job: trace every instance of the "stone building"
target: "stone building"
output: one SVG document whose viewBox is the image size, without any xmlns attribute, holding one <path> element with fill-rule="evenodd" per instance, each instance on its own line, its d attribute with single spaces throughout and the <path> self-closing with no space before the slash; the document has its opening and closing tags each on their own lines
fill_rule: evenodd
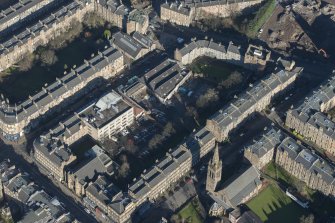
<svg viewBox="0 0 335 223">
<path fill-rule="evenodd" d="M 121 32 L 116 32 L 112 37 L 111 41 L 112 45 L 123 53 L 126 57 L 131 59 L 133 60 L 137 60 L 156 48 L 156 46 L 151 40 L 151 39 L 137 32 L 133 33 L 132 37 L 128 35 Z"/>
<path fill-rule="evenodd" d="M 95 115 L 90 115 L 88 120 L 87 112 L 92 112 L 92 104 L 84 108 L 73 116 L 69 118 L 35 140 L 33 144 L 34 148 L 34 156 L 37 162 L 45 168 L 59 181 L 68 180 L 64 170 L 77 159 L 76 158 L 70 149 L 70 145 L 82 138 L 83 136 L 88 135 L 95 139 L 99 140 L 117 133 L 124 128 L 132 124 L 134 120 L 133 109 L 129 107 L 129 105 L 114 92 L 112 95 L 108 94 L 98 99 L 93 105 L 106 106 L 108 109 L 103 111 L 95 109 Z M 119 107 L 118 103 L 124 103 L 124 107 Z"/>
<path fill-rule="evenodd" d="M 157 66 L 145 73 L 142 80 L 148 87 L 157 97 L 162 103 L 165 103 L 172 98 L 173 95 L 177 92 L 179 87 L 185 83 L 191 76 L 192 72 L 188 70 L 184 67 L 179 64 L 175 61 L 170 59 L 166 59 L 161 63 Z"/>
<path fill-rule="evenodd" d="M 121 5 L 119 1 L 111 0 L 95 0 L 93 1 L 94 5 L 94 11 L 104 19 L 109 22 L 118 27 L 121 29 L 124 29 L 127 21 L 127 17 L 129 10 L 126 6 L 122 4 Z"/>
<path fill-rule="evenodd" d="M 127 17 L 126 31 L 128 34 L 132 34 L 134 32 L 138 32 L 142 34 L 146 34 L 149 26 L 149 19 L 148 15 L 144 13 L 144 12 L 137 9 L 135 9 L 131 11 Z"/>
<path fill-rule="evenodd" d="M 19 0 L 16 4 L 12 5 L 8 8 L 0 11 L 0 33 L 3 33 L 4 29 L 6 32 L 15 30 L 18 26 L 19 27 L 22 22 L 29 19 L 29 17 L 35 17 L 37 13 L 38 14 L 41 14 L 41 11 L 45 11 L 42 9 L 47 8 L 48 5 L 56 4 L 59 2 L 63 2 L 60 0 Z"/>
<path fill-rule="evenodd" d="M 284 90 L 294 82 L 303 69 L 297 66 L 293 71 L 275 70 L 273 74 L 267 75 L 261 80 L 252 85 L 244 92 L 237 96 L 235 100 L 225 106 L 207 120 L 206 128 L 213 133 L 218 141 L 221 142 L 225 140 L 228 136 L 230 132 L 238 126 L 255 112 L 259 112 L 265 109 L 270 103 L 273 97 Z"/>
<path fill-rule="evenodd" d="M 25 55 L 33 52 L 40 46 L 46 45 L 49 41 L 71 28 L 72 23 L 75 21 L 82 21 L 86 13 L 93 10 L 93 5 L 91 4 L 86 5 L 84 1 L 75 0 L 60 8 L 54 11 L 45 18 L 30 26 L 25 29 L 18 34 L 9 39 L 4 42 L 0 42 L 0 72 L 8 68 L 22 59 Z"/>
<path fill-rule="evenodd" d="M 254 166 L 259 170 L 260 170 L 267 164 L 271 161 L 273 161 L 275 148 L 279 145 L 282 140 L 284 136 L 282 132 L 279 130 L 272 127 L 268 129 L 267 129 L 263 132 L 261 136 L 253 140 L 253 142 L 245 147 L 244 152 L 244 157 Z"/>
<path fill-rule="evenodd" d="M 85 154 L 87 159 L 82 160 L 78 163 L 70 165 L 67 169 L 65 174 L 67 175 L 67 187 L 72 190 L 77 196 L 81 196 L 85 194 L 85 189 L 89 183 L 96 179 L 100 175 L 105 174 L 109 176 L 113 176 L 114 172 L 118 167 L 106 153 L 99 146 L 95 145 L 89 150 Z"/>
<path fill-rule="evenodd" d="M 189 26 L 194 20 L 198 20 L 210 17 L 228 17 L 245 11 L 249 9 L 253 6 L 260 4 L 263 0 L 244 0 L 240 1 L 236 0 L 231 1 L 223 0 L 188 0 L 184 1 L 184 0 L 177 3 L 170 3 L 166 2 L 161 4 L 160 11 L 160 18 L 165 21 L 169 21 L 169 22 L 184 26 Z"/>
<path fill-rule="evenodd" d="M 271 56 L 271 51 L 268 50 L 261 47 L 250 44 L 251 45 L 249 45 L 244 57 L 244 63 L 245 65 L 250 67 L 250 69 L 264 69 L 266 65 L 266 63 L 270 60 Z"/>
<path fill-rule="evenodd" d="M 160 16 L 161 20 L 166 21 L 177 24 L 177 25 L 186 26 L 188 27 L 192 22 L 194 18 L 194 12 L 195 12 L 194 8 L 185 7 L 184 8 L 183 3 L 179 4 L 174 3 L 168 4 L 170 3 L 163 3 L 160 8 Z"/>
<path fill-rule="evenodd" d="M 83 64 L 61 78 L 57 78 L 55 82 L 46 87 L 43 87 L 41 91 L 30 97 L 22 103 L 15 106 L 10 105 L 3 101 L 2 102 L 3 106 L 0 110 L 0 126 L 2 137 L 9 141 L 16 141 L 32 128 L 37 125 L 42 117 L 54 112 L 53 108 L 62 103 L 72 96 L 78 97 L 85 93 L 82 89 L 86 89 L 86 93 L 95 86 L 100 78 L 109 78 L 113 76 L 118 72 L 123 69 L 124 65 L 123 55 L 119 51 L 112 47 L 108 47 L 94 57 L 88 60 L 85 60 Z"/>
<path fill-rule="evenodd" d="M 300 134 L 305 138 L 315 143 L 319 147 L 325 150 L 330 154 L 335 155 L 335 124 L 326 114 L 329 110 L 333 108 L 335 104 L 335 78 L 334 76 L 331 78 L 316 91 L 313 91 L 312 95 L 306 98 L 305 100 L 298 108 L 289 110 L 287 113 L 285 124 L 290 128 L 293 129 Z"/>
<path fill-rule="evenodd" d="M 284 169 L 295 177 L 302 181 L 306 183 L 307 186 L 315 190 L 317 190 L 328 196 L 333 197 L 335 196 L 335 182 L 334 178 L 335 174 L 335 168 L 325 160 L 320 157 L 310 150 L 296 143 L 296 141 L 289 137 L 288 137 L 283 140 L 283 142 L 278 146 L 276 154 L 275 162 Z"/>
<path fill-rule="evenodd" d="M 249 167 L 245 170 L 239 171 L 231 178 L 224 182 L 222 180 L 222 161 L 219 156 L 219 148 L 216 144 L 213 155 L 212 159 L 209 161 L 208 165 L 206 183 L 206 190 L 209 194 L 212 199 L 213 199 L 214 203 L 210 209 L 210 215 L 216 216 L 222 213 L 226 213 L 232 209 L 235 209 L 239 204 L 244 203 L 256 194 L 260 189 L 262 185 L 260 178 L 260 174 L 258 170 L 253 166 Z"/>
<path fill-rule="evenodd" d="M 207 175 L 206 186 L 206 190 L 210 192 L 215 192 L 221 179 L 222 175 L 222 161 L 220 160 L 219 153 L 219 149 L 218 145 L 216 145 L 212 159 L 209 161 Z"/>
<path fill-rule="evenodd" d="M 184 65 L 190 64 L 196 59 L 200 57 L 205 56 L 221 60 L 225 60 L 225 61 L 240 65 L 243 65 L 243 56 L 241 53 L 241 47 L 233 44 L 233 42 L 229 42 L 227 46 L 223 44 L 214 42 L 213 40 L 194 40 L 181 49 L 176 49 L 174 58 L 179 61 Z"/>
</svg>

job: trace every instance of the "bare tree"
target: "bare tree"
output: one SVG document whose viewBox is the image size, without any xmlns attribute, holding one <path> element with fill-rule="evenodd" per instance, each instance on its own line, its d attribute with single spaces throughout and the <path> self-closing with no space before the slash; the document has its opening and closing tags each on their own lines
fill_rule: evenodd
<svg viewBox="0 0 335 223">
<path fill-rule="evenodd" d="M 128 176 L 130 169 L 130 165 L 129 165 L 127 157 L 124 155 L 123 154 L 120 158 L 122 162 L 121 166 L 120 167 L 118 172 L 120 177 L 124 178 Z"/>
<path fill-rule="evenodd" d="M 41 62 L 47 65 L 52 65 L 57 62 L 58 59 L 55 53 L 55 51 L 51 50 L 42 50 L 40 54 L 40 58 Z"/>
<path fill-rule="evenodd" d="M 90 28 L 95 28 L 103 26 L 105 23 L 104 19 L 100 17 L 100 16 L 93 12 L 89 13 L 88 12 L 85 16 L 84 20 L 84 24 Z"/>
<path fill-rule="evenodd" d="M 305 215 L 300 217 L 299 221 L 301 222 L 299 223 L 313 223 L 315 222 L 315 218 L 313 214 L 308 214 L 310 215 Z"/>
<path fill-rule="evenodd" d="M 34 64 L 35 56 L 34 54 L 28 54 L 26 55 L 25 55 L 23 59 L 18 63 L 19 71 L 26 71 L 32 68 L 33 64 Z"/>
<path fill-rule="evenodd" d="M 161 144 L 163 139 L 163 136 L 159 134 L 157 134 L 153 136 L 149 141 L 148 145 L 149 149 L 153 149 L 157 148 L 157 146 Z"/>
<path fill-rule="evenodd" d="M 217 101 L 219 100 L 218 91 L 212 88 L 209 88 L 206 92 L 206 93 L 202 95 L 197 99 L 196 104 L 197 107 L 202 108 L 206 107 L 212 103 Z"/>
<path fill-rule="evenodd" d="M 172 123 L 170 122 L 168 122 L 164 127 L 162 134 L 163 137 L 165 138 L 171 136 L 171 134 L 175 133 L 175 130 Z"/>
<path fill-rule="evenodd" d="M 228 78 L 220 83 L 219 85 L 222 86 L 227 89 L 238 84 L 242 82 L 243 79 L 242 74 L 237 71 L 234 71 L 234 72 L 230 74 Z"/>
</svg>

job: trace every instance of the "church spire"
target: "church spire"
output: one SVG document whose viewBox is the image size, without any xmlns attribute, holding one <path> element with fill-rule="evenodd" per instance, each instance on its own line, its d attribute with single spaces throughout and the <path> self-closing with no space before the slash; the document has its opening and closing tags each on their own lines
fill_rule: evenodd
<svg viewBox="0 0 335 223">
<path fill-rule="evenodd" d="M 222 171 L 222 161 L 220 160 L 219 153 L 219 148 L 217 142 L 216 145 L 214 149 L 214 153 L 212 158 L 209 162 L 207 175 L 206 186 L 206 190 L 210 192 L 215 192 L 220 181 L 221 181 Z"/>
<path fill-rule="evenodd" d="M 212 161 L 212 163 L 217 165 L 218 164 L 220 163 L 219 153 L 219 149 L 218 144 L 217 142 L 214 150 L 214 153 Z"/>
</svg>

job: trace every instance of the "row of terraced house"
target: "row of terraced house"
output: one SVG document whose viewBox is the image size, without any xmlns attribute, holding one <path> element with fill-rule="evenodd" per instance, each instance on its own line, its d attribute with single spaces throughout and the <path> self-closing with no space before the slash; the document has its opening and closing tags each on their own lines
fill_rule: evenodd
<svg viewBox="0 0 335 223">
<path fill-rule="evenodd" d="M 261 0 L 199 0 L 185 0 L 178 2 L 170 2 L 166 1 L 165 3 L 161 4 L 160 11 L 160 18 L 165 21 L 168 21 L 175 24 L 185 26 L 189 26 L 193 21 L 202 19 L 210 16 L 217 17 L 228 17 L 246 10 L 250 10 L 253 6 L 258 5 L 263 1 Z"/>
<path fill-rule="evenodd" d="M 325 114 L 335 106 L 335 77 L 333 76 L 317 90 L 313 92 L 310 96 L 306 98 L 302 104 L 296 108 L 288 111 L 285 123 L 288 127 L 294 130 L 308 140 L 312 141 L 314 143 L 319 147 L 325 150 L 328 154 L 335 155 L 335 124 L 332 120 L 330 116 Z"/>
</svg>

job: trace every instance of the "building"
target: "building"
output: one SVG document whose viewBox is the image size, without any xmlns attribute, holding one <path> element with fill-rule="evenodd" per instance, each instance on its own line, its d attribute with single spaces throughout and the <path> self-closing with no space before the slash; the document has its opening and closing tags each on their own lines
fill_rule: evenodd
<svg viewBox="0 0 335 223">
<path fill-rule="evenodd" d="M 72 0 L 64 6 L 53 11 L 46 17 L 40 20 L 34 24 L 23 29 L 19 34 L 15 35 L 11 38 L 2 42 L 0 40 L 0 72 L 8 68 L 19 61 L 27 54 L 31 53 L 37 49 L 37 47 L 45 45 L 51 40 L 57 36 L 71 28 L 74 21 L 82 21 L 86 13 L 93 10 L 93 5 L 91 4 L 86 5 L 85 1 L 76 0 Z"/>
<path fill-rule="evenodd" d="M 335 78 L 333 75 L 325 84 L 321 85 L 317 91 L 313 91 L 312 95 L 308 96 L 305 100 L 300 106 L 295 109 L 290 109 L 287 113 L 285 124 L 290 128 L 294 130 L 305 138 L 313 142 L 319 147 L 323 149 L 330 154 L 333 155 L 335 154 L 335 123 L 324 113 L 326 113 L 335 106 Z"/>
<path fill-rule="evenodd" d="M 214 154 L 212 158 L 209 162 L 208 167 L 207 177 L 206 184 L 206 190 L 210 192 L 214 192 L 218 189 L 218 185 L 221 180 L 222 174 L 222 161 L 220 160 L 219 153 L 219 148 L 217 144 L 214 150 Z"/>
<path fill-rule="evenodd" d="M 51 196 L 44 191 L 39 188 L 39 186 L 32 181 L 30 176 L 26 173 L 24 173 L 13 165 L 6 161 L 2 161 L 0 167 L 1 179 L 7 204 L 12 207 L 12 203 L 20 207 L 19 213 L 18 211 L 15 217 L 19 217 L 18 222 L 22 223 L 29 222 L 72 222 L 75 220 L 61 205 L 57 198 Z"/>
<path fill-rule="evenodd" d="M 62 103 L 64 104 L 66 100 L 70 97 L 74 99 L 79 97 L 83 94 L 88 92 L 95 87 L 100 77 L 107 79 L 113 76 L 124 67 L 123 55 L 119 51 L 112 47 L 108 47 L 89 60 L 85 60 L 83 64 L 65 75 L 61 78 L 57 78 L 56 81 L 48 86 L 42 88 L 41 91 L 19 104 L 15 106 L 8 104 L 3 98 L 2 103 L 3 105 L 0 110 L 0 127 L 3 138 L 9 141 L 17 141 L 32 128 L 38 125 L 41 118 L 54 112 L 53 108 Z"/>
<path fill-rule="evenodd" d="M 86 152 L 86 160 L 80 160 L 80 162 L 70 166 L 66 172 L 67 178 L 67 187 L 75 192 L 76 196 L 81 196 L 85 194 L 85 189 L 89 183 L 95 179 L 100 175 L 105 174 L 109 176 L 113 175 L 118 166 L 99 146 L 96 145 Z"/>
<path fill-rule="evenodd" d="M 197 131 L 196 131 L 189 136 L 182 145 L 183 147 L 188 149 L 191 152 L 192 156 L 192 167 L 196 164 L 205 156 L 215 147 L 215 138 L 213 134 L 204 127 Z"/>
<path fill-rule="evenodd" d="M 129 10 L 126 6 L 122 4 L 117 0 L 95 0 L 93 1 L 94 5 L 94 12 L 95 12 L 100 16 L 107 21 L 120 28 L 121 29 L 125 29 L 125 25 L 127 21 L 127 16 L 129 12 Z"/>
<path fill-rule="evenodd" d="M 249 45 L 244 57 L 244 63 L 245 65 L 250 67 L 250 69 L 264 69 L 266 65 L 266 63 L 270 60 L 271 56 L 271 51 L 268 50 L 261 47 L 250 44 L 251 45 Z"/>
<path fill-rule="evenodd" d="M 112 91 L 113 92 L 108 93 L 102 97 L 97 101 L 85 107 L 82 111 L 78 113 L 79 117 L 87 128 L 88 134 L 93 138 L 97 140 L 102 140 L 105 138 L 109 138 L 115 134 L 116 134 L 128 126 L 132 125 L 135 119 L 134 108 L 116 92 Z"/>
<path fill-rule="evenodd" d="M 22 22 L 30 19 L 30 17 L 37 17 L 35 16 L 41 14 L 41 11 L 46 11 L 42 9 L 44 9 L 51 5 L 56 4 L 63 1 L 57 0 L 21 0 L 16 3 L 17 4 L 12 5 L 8 8 L 0 11 L 0 33 L 4 33 L 4 31 L 9 32 L 9 30 L 12 31 L 19 27 Z"/>
<path fill-rule="evenodd" d="M 253 142 L 245 147 L 244 152 L 244 157 L 254 166 L 259 170 L 260 170 L 271 161 L 273 161 L 275 148 L 280 144 L 284 137 L 283 133 L 279 130 L 272 127 L 268 129 L 267 129 L 263 132 L 261 136 L 253 140 Z"/>
<path fill-rule="evenodd" d="M 259 217 L 252 211 L 247 208 L 248 207 L 243 206 L 239 206 L 231 212 L 229 214 L 229 219 L 231 223 L 263 223 Z"/>
<path fill-rule="evenodd" d="M 146 34 L 147 31 L 149 26 L 149 16 L 142 11 L 137 9 L 133 9 L 129 14 L 127 18 L 127 25 L 126 30 L 128 34 L 132 34 L 133 32 L 137 32 L 142 34 Z"/>
<path fill-rule="evenodd" d="M 234 1 L 220 0 L 187 0 L 183 1 L 170 3 L 166 2 L 162 3 L 160 9 L 160 17 L 162 20 L 177 24 L 177 25 L 188 26 L 195 20 L 198 20 L 210 17 L 228 17 L 236 13 L 240 13 L 241 11 L 245 11 L 255 5 L 260 4 L 263 0 L 246 0 L 240 1 L 232 0 Z"/>
<path fill-rule="evenodd" d="M 93 139 L 100 140 L 109 137 L 126 127 L 134 122 L 134 109 L 115 92 L 113 91 L 103 96 L 93 103 L 91 103 L 73 116 L 64 121 L 35 140 L 33 144 L 34 150 L 34 156 L 37 162 L 49 171 L 57 180 L 62 181 L 66 179 L 65 169 L 77 159 L 70 149 L 70 145 L 77 141 L 86 135 L 90 135 Z"/>
<path fill-rule="evenodd" d="M 315 190 L 319 191 L 327 196 L 334 197 L 335 193 L 335 182 L 334 178 L 335 174 L 335 168 L 329 163 L 314 153 L 314 151 L 308 149 L 303 146 L 298 144 L 295 140 L 287 136 L 278 147 L 277 150 L 275 160 L 276 164 L 280 166 L 292 175 L 302 181 L 306 183 L 307 186 Z"/>
<path fill-rule="evenodd" d="M 147 37 L 139 33 L 135 34 L 135 32 L 132 37 L 128 35 L 120 32 L 116 32 L 112 37 L 111 41 L 113 46 L 119 50 L 127 57 L 133 60 L 136 60 L 142 57 L 149 52 L 155 49 L 155 44 L 152 44 L 152 41 Z M 136 38 L 136 36 L 140 37 L 142 38 Z"/>
<path fill-rule="evenodd" d="M 188 80 L 192 73 L 185 68 L 179 65 L 177 62 L 170 59 L 167 59 L 151 70 L 144 74 L 142 80 L 148 87 L 157 97 L 162 103 L 165 103 L 172 98 L 173 95 L 177 92 L 178 88 Z"/>
<path fill-rule="evenodd" d="M 230 178 L 227 182 L 222 182 L 218 189 L 213 192 L 209 191 L 209 195 L 213 200 L 218 205 L 223 207 L 224 213 L 226 213 L 236 208 L 239 204 L 245 203 L 253 197 L 261 189 L 262 183 L 260 179 L 260 172 L 254 167 L 252 166 L 242 172 L 237 173 L 234 177 Z M 208 177 L 207 180 L 211 180 Z"/>
<path fill-rule="evenodd" d="M 184 7 L 182 3 L 178 5 L 177 3 L 162 3 L 160 9 L 160 16 L 161 20 L 166 21 L 177 24 L 177 25 L 186 26 L 188 27 L 192 23 L 194 16 L 195 9 L 187 7 Z"/>
<path fill-rule="evenodd" d="M 303 69 L 297 66 L 293 71 L 275 70 L 273 74 L 267 75 L 261 80 L 251 85 L 247 90 L 236 97 L 236 99 L 229 104 L 226 105 L 211 117 L 207 121 L 206 128 L 213 133 L 218 141 L 222 142 L 228 137 L 229 133 L 254 113 L 259 112 L 265 109 L 270 103 L 273 97 L 284 90 L 294 82 Z"/>
</svg>

